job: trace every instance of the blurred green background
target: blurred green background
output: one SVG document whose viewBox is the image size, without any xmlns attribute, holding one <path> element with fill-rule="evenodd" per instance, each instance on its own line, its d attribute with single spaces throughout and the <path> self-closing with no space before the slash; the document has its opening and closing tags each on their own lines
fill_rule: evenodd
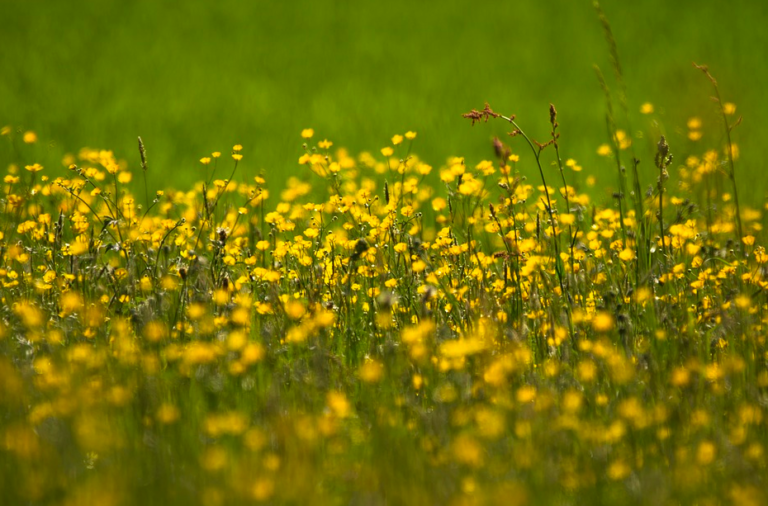
<svg viewBox="0 0 768 506">
<path fill-rule="evenodd" d="M 39 162 L 60 171 L 61 155 L 85 146 L 111 149 L 138 169 L 137 134 L 144 138 L 150 157 L 150 184 L 185 186 L 203 175 L 198 159 L 217 149 L 226 154 L 235 142 L 245 145 L 243 171 L 250 176 L 263 170 L 273 183 L 305 172 L 296 162 L 302 152 L 300 131 L 308 126 L 340 147 L 378 152 L 396 132 L 418 131 L 414 152 L 437 167 L 450 155 L 464 155 L 470 164 L 491 156 L 489 139 L 508 130 L 502 123 L 472 127 L 459 115 L 488 101 L 497 110 L 514 114 L 533 137 L 545 140 L 548 130 L 548 104 L 554 101 L 560 114 L 564 156 L 576 158 L 588 172 L 612 178 L 611 162 L 596 155 L 596 147 L 605 141 L 604 100 L 591 65 L 599 64 L 614 87 L 606 43 L 590 1 L 387 1 L 252 1 L 180 2 L 165 0 L 111 1 L 99 0 L 19 2 L 1 0 L 0 124 L 38 132 L 40 143 L 13 151 L 5 140 L 0 148 L 17 163 Z M 687 140 L 686 120 L 695 115 L 702 119 L 705 137 L 699 144 L 722 142 L 722 132 L 710 100 L 710 86 L 690 62 L 707 63 L 719 81 L 725 98 L 736 103 L 745 120 L 734 135 L 742 150 L 738 169 L 745 201 L 760 205 L 768 188 L 768 178 L 762 177 L 762 142 L 767 137 L 768 88 L 766 63 L 768 2 L 749 0 L 730 1 L 654 0 L 639 2 L 605 0 L 602 5 L 612 24 L 624 66 L 635 131 L 657 129 L 666 132 L 678 159 L 703 148 Z M 655 182 L 649 142 L 637 140 L 645 185 Z M 656 106 L 654 116 L 641 116 L 639 106 L 647 100 Z"/>
</svg>

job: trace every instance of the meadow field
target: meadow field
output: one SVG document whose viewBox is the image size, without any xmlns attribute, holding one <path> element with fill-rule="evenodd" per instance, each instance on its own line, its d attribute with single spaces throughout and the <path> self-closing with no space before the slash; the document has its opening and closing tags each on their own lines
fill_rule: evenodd
<svg viewBox="0 0 768 506">
<path fill-rule="evenodd" d="M 440 9 L 411 3 L 81 3 L 45 3 L 36 10 L 3 1 L 3 46 L 0 115 L 0 299 L 0 503 L 4 505 L 249 505 L 253 504 L 446 505 L 632 504 L 641 505 L 760 505 L 768 503 L 768 254 L 764 244 L 766 180 L 760 174 L 765 98 L 762 24 L 767 9 L 757 2 L 648 4 L 553 2 L 545 5 L 445 2 Z"/>
<path fill-rule="evenodd" d="M 156 169 L 147 174 L 154 188 L 169 186 L 168 174 L 185 187 L 199 180 L 198 158 L 240 142 L 255 154 L 241 168 L 249 175 L 272 171 L 283 185 L 286 176 L 303 174 L 293 161 L 302 154 L 294 133 L 308 127 L 358 153 L 385 144 L 393 132 L 419 131 L 419 154 L 432 165 L 444 163 L 448 156 L 463 156 L 476 163 L 488 157 L 488 146 L 456 125 L 460 113 L 487 101 L 532 123 L 554 102 L 562 118 L 564 150 L 597 175 L 610 175 L 612 167 L 595 153 L 606 138 L 604 99 L 592 68 L 595 63 L 608 72 L 611 60 L 591 1 L 512 2 L 444 0 L 439 6 L 398 0 L 385 1 L 203 2 L 78 0 L 73 2 L 38 1 L 33 9 L 21 2 L 1 1 L 2 16 L 0 72 L 0 124 L 37 132 L 41 140 L 35 159 L 63 176 L 62 156 L 84 146 L 111 149 L 135 167 L 139 162 L 134 137 L 143 136 Z M 691 61 L 713 65 L 729 99 L 753 112 L 739 129 L 740 141 L 754 143 L 768 136 L 768 124 L 758 119 L 768 115 L 768 72 L 765 66 L 767 4 L 751 0 L 721 2 L 646 0 L 632 4 L 611 0 L 602 5 L 611 21 L 623 63 L 632 113 L 647 101 L 656 106 L 654 118 L 636 117 L 635 130 L 646 131 L 654 121 L 669 140 L 691 152 L 685 122 L 697 116 L 715 137 L 718 118 L 706 104 L 710 90 L 690 68 Z M 761 204 L 768 187 L 761 179 L 743 187 L 744 197 Z M 742 161 L 748 171 L 757 171 L 763 160 L 757 152 L 744 151 Z M 653 155 L 654 138 L 638 146 L 646 157 Z M 501 125 L 483 138 L 505 135 Z M 534 124 L 534 135 L 547 135 Z"/>
</svg>

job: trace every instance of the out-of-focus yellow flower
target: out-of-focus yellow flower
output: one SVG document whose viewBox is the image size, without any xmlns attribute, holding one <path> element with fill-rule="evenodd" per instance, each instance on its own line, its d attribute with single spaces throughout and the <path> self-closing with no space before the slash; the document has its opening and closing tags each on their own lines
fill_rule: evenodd
<svg viewBox="0 0 768 506">
<path fill-rule="evenodd" d="M 306 312 L 306 308 L 303 303 L 297 300 L 290 300 L 284 304 L 284 308 L 287 315 L 290 319 L 296 320 L 300 319 Z"/>
<path fill-rule="evenodd" d="M 174 405 L 169 403 L 165 403 L 160 406 L 157 412 L 156 416 L 158 421 L 163 424 L 171 424 L 177 421 L 180 417 L 180 412 L 178 408 Z"/>
<path fill-rule="evenodd" d="M 609 331 L 613 328 L 614 324 L 614 320 L 611 314 L 605 311 L 601 311 L 595 315 L 592 321 L 593 329 L 597 332 L 604 333 Z"/>
<path fill-rule="evenodd" d="M 334 415 L 340 418 L 347 418 L 351 413 L 351 406 L 344 393 L 337 391 L 332 391 L 327 394 L 327 403 L 328 407 Z"/>
<path fill-rule="evenodd" d="M 367 383 L 377 383 L 382 377 L 384 372 L 384 368 L 382 364 L 372 359 L 367 359 L 360 368 L 358 374 L 361 380 Z"/>
<path fill-rule="evenodd" d="M 29 171 L 30 172 L 37 172 L 42 171 L 44 167 L 38 163 L 34 163 L 34 164 L 25 166 L 25 170 Z"/>
<path fill-rule="evenodd" d="M 619 253 L 619 257 L 622 261 L 627 262 L 632 261 L 635 257 L 635 251 L 630 248 L 625 248 Z"/>
</svg>

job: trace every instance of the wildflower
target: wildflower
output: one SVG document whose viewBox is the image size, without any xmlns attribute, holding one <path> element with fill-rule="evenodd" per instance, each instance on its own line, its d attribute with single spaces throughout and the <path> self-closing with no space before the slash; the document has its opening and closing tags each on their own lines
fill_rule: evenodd
<svg viewBox="0 0 768 506">
<path fill-rule="evenodd" d="M 713 462 L 715 458 L 716 454 L 716 450 L 715 446 L 712 442 L 704 441 L 699 444 L 697 451 L 697 461 L 699 465 L 707 465 Z"/>
<path fill-rule="evenodd" d="M 454 358 L 463 357 L 479 353 L 487 349 L 487 344 L 479 338 L 469 338 L 443 342 L 440 347 L 440 355 L 447 358 Z"/>
<path fill-rule="evenodd" d="M 340 418 L 345 418 L 351 415 L 351 406 L 345 395 L 341 392 L 337 391 L 332 391 L 327 394 L 327 405 L 333 414 Z"/>
<path fill-rule="evenodd" d="M 301 137 L 305 139 L 309 139 L 313 137 L 314 133 L 314 130 L 310 128 L 305 128 L 307 129 L 303 129 L 301 133 Z"/>
<path fill-rule="evenodd" d="M 621 480 L 625 478 L 629 475 L 631 470 L 627 464 L 623 460 L 619 459 L 612 462 L 609 466 L 607 472 L 608 477 L 612 480 L 616 481 Z"/>
<path fill-rule="evenodd" d="M 254 500 L 263 502 L 268 500 L 273 496 L 275 489 L 274 482 L 272 478 L 264 476 L 256 478 L 250 489 L 251 495 Z"/>
<path fill-rule="evenodd" d="M 38 163 L 36 163 L 32 165 L 27 165 L 25 166 L 25 170 L 29 171 L 34 173 L 43 170 L 44 167 Z"/>
<path fill-rule="evenodd" d="M 291 319 L 296 320 L 300 319 L 306 312 L 306 307 L 300 302 L 296 300 L 291 300 L 286 303 L 284 308 L 286 313 Z"/>
<path fill-rule="evenodd" d="M 642 103 L 640 110 L 641 113 L 646 115 L 651 114 L 654 112 L 654 107 L 652 103 L 647 102 L 643 104 Z"/>
<path fill-rule="evenodd" d="M 403 141 L 403 136 L 401 135 L 394 135 L 391 140 L 393 145 L 398 145 L 402 143 Z"/>
<path fill-rule="evenodd" d="M 580 172 L 583 168 L 577 164 L 576 160 L 572 159 L 568 159 L 565 163 L 566 166 L 570 168 L 575 172 Z"/>
<path fill-rule="evenodd" d="M 620 150 L 624 150 L 628 149 L 631 145 L 631 140 L 627 134 L 622 130 L 617 130 L 615 134 L 615 140 Z"/>
<path fill-rule="evenodd" d="M 612 150 L 608 144 L 602 144 L 597 150 L 597 154 L 601 156 L 609 156 L 612 154 Z"/>
<path fill-rule="evenodd" d="M 468 435 L 459 435 L 454 441 L 452 445 L 452 452 L 455 459 L 459 462 L 473 467 L 477 467 L 481 466 L 484 458 L 482 446 L 474 439 Z"/>
<path fill-rule="evenodd" d="M 367 383 L 376 383 L 382 378 L 384 370 L 383 366 L 377 361 L 371 359 L 367 359 L 357 373 L 361 380 Z"/>
<path fill-rule="evenodd" d="M 27 144 L 31 144 L 37 142 L 38 138 L 37 134 L 33 131 L 26 131 L 23 135 L 23 142 Z"/>
<path fill-rule="evenodd" d="M 632 261 L 635 257 L 635 252 L 633 249 L 629 248 L 625 248 L 619 253 L 619 257 L 622 261 L 627 262 Z"/>
<path fill-rule="evenodd" d="M 171 424 L 175 422 L 180 418 L 180 414 L 179 409 L 174 405 L 169 403 L 165 403 L 160 406 L 157 412 L 157 420 L 161 423 L 166 425 Z"/>
<path fill-rule="evenodd" d="M 609 313 L 605 312 L 601 312 L 596 314 L 592 321 L 592 325 L 595 331 L 602 333 L 608 332 L 613 328 L 614 324 L 614 319 Z"/>
</svg>

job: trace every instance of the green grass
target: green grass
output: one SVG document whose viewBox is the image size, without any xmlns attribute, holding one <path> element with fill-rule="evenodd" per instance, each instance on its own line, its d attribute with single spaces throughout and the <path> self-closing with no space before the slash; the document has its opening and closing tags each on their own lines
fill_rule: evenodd
<svg viewBox="0 0 768 506">
<path fill-rule="evenodd" d="M 321 4 L 223 2 L 210 6 L 148 2 L 135 4 L 1 5 L 0 164 L 5 169 L 0 195 L 0 499 L 27 506 L 174 504 L 210 506 L 269 504 L 523 504 L 764 505 L 768 464 L 768 256 L 765 249 L 764 178 L 755 176 L 764 157 L 764 8 L 756 2 L 699 5 L 691 2 L 606 3 L 629 87 L 632 149 L 619 151 L 626 164 L 633 150 L 641 159 L 639 184 L 631 167 L 618 178 L 615 160 L 595 153 L 606 140 L 605 98 L 591 67 L 596 62 L 616 90 L 603 32 L 589 2 L 470 5 L 448 0 L 435 9 L 413 2 Z M 724 130 L 706 78 L 689 63 L 708 63 L 729 106 L 721 114 L 732 124 L 741 155 L 734 168 L 724 156 Z M 147 143 L 151 191 L 144 194 L 136 135 Z M 59 162 L 82 147 L 109 148 L 130 164 L 125 171 L 108 151 L 84 150 L 68 173 Z M 410 139 L 381 152 L 406 130 L 415 130 L 414 152 L 434 168 L 408 157 Z M 521 157 L 494 156 L 490 141 L 497 134 Z M 506 118 L 486 109 L 466 116 L 491 120 L 472 127 L 461 115 L 487 101 Z M 222 150 L 215 178 L 197 160 Z M 692 142 L 686 122 L 701 118 L 703 138 Z M 557 166 L 555 149 L 584 169 Z M 308 183 L 280 192 L 290 174 Z M 40 134 L 35 144 L 21 141 L 28 129 Z M 652 116 L 638 113 L 645 101 L 656 105 Z M 310 140 L 299 135 L 308 126 L 317 132 Z M 503 137 L 519 124 L 526 134 Z M 550 101 L 560 113 L 550 126 Z M 557 144 L 537 148 L 528 138 Z M 729 179 L 736 174 L 738 201 Z"/>
<path fill-rule="evenodd" d="M 248 2 L 182 3 L 165 1 L 37 3 L 34 8 L 22 3 L 2 2 L 0 123 L 37 131 L 46 147 L 24 152 L 16 163 L 40 162 L 55 167 L 64 151 L 86 146 L 113 149 L 137 168 L 136 135 L 144 137 L 151 159 L 151 185 L 187 184 L 199 178 L 197 159 L 215 150 L 227 151 L 237 141 L 247 148 L 246 172 L 254 174 L 263 169 L 281 179 L 287 174 L 304 174 L 294 161 L 301 154 L 299 132 L 306 127 L 354 151 L 384 147 L 391 135 L 413 129 L 419 133 L 416 151 L 431 164 L 440 165 L 448 154 L 462 154 L 472 163 L 488 157 L 491 132 L 503 136 L 503 126 L 468 136 L 458 115 L 488 100 L 497 109 L 526 120 L 534 137 L 545 137 L 548 103 L 555 102 L 561 115 L 563 151 L 599 175 L 613 170 L 594 150 L 605 138 L 603 98 L 591 66 L 597 62 L 609 76 L 608 51 L 590 1 L 468 3 L 450 0 L 435 5 L 395 0 L 390 2 Z M 684 124 L 691 115 L 701 116 L 706 130 L 718 136 L 717 118 L 707 106 L 710 89 L 689 62 L 708 63 L 719 78 L 727 100 L 735 101 L 746 119 L 736 133 L 736 142 L 753 144 L 766 137 L 768 129 L 761 119 L 767 111 L 765 49 L 766 6 L 745 0 L 728 3 L 656 0 L 639 3 L 607 1 L 603 7 L 611 20 L 626 73 L 632 113 L 645 101 L 653 102 L 673 149 L 682 155 L 689 150 Z M 761 203 L 767 185 L 760 180 L 743 183 L 746 201 Z M 650 151 L 640 148 L 646 185 L 654 182 Z M 753 171 L 762 164 L 759 153 L 744 153 L 744 171 Z M 647 121 L 635 114 L 635 129 L 645 129 Z"/>
</svg>

